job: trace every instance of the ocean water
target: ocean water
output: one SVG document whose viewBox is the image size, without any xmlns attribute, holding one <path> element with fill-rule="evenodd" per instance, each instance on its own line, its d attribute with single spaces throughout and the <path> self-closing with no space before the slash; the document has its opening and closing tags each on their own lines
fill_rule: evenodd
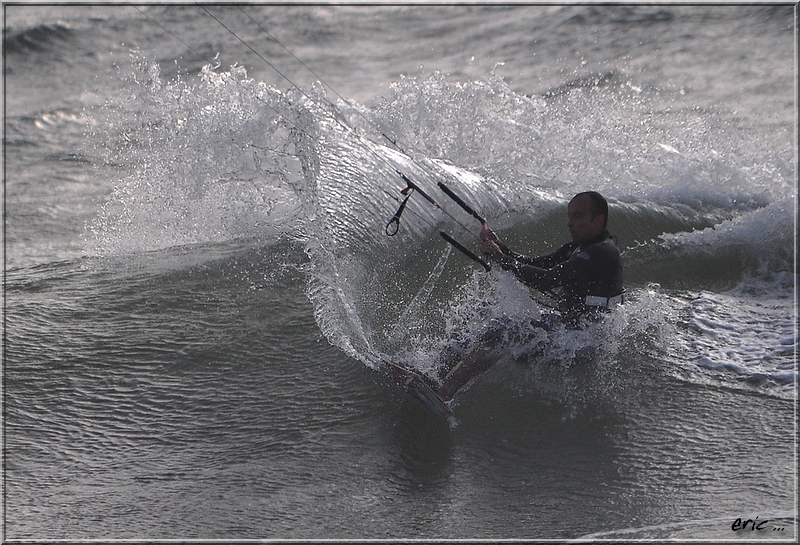
<svg viewBox="0 0 800 545">
<path fill-rule="evenodd" d="M 566 5 L 533 6 L 5 5 L 4 22 L 4 536 L 6 540 L 233 539 L 797 540 L 796 10 L 794 6 Z M 486 272 L 440 238 L 443 230 L 476 251 L 479 225 L 436 187 L 442 181 L 480 212 L 511 247 L 529 254 L 544 253 L 567 240 L 565 205 L 578 190 L 597 189 L 611 201 L 609 226 L 623 252 L 626 303 L 588 330 L 544 333 L 524 326 L 548 310 L 546 296 L 529 291 L 503 271 Z M 454 398 L 454 419 L 444 422 L 385 380 L 374 355 L 383 352 L 433 377 L 442 356 L 467 353 L 488 323 L 508 325 L 495 366 Z M 397 170 L 412 178 L 443 210 L 412 194 L 395 237 L 384 233 L 406 187 Z"/>
</svg>

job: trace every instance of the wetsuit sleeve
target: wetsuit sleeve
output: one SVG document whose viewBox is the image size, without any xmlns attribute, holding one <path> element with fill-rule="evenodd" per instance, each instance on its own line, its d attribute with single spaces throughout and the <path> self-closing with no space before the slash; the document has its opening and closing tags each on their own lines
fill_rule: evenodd
<svg viewBox="0 0 800 545">
<path fill-rule="evenodd" d="M 569 266 L 569 256 L 573 249 L 572 245 L 567 243 L 553 253 L 535 257 L 528 257 L 509 250 L 505 247 L 500 247 L 508 257 L 501 265 L 505 270 L 510 270 L 525 284 L 541 291 L 546 291 L 563 285 L 571 273 L 572 267 Z"/>
<path fill-rule="evenodd" d="M 544 268 L 522 262 L 521 260 L 511 259 L 502 263 L 503 268 L 507 270 L 511 270 L 520 281 L 529 286 L 542 291 L 547 291 L 564 284 L 567 272 L 565 268 L 566 263 L 562 263 L 550 268 Z"/>
<path fill-rule="evenodd" d="M 503 253 L 512 259 L 524 265 L 531 265 L 535 267 L 546 269 L 552 268 L 558 264 L 568 260 L 569 256 L 573 249 L 573 245 L 569 243 L 565 244 L 554 252 L 542 256 L 530 257 L 515 252 L 501 243 L 500 248 Z"/>
</svg>

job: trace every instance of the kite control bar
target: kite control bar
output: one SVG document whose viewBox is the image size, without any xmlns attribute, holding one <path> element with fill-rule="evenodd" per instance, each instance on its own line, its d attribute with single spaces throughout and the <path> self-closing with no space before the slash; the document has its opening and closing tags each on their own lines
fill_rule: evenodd
<svg viewBox="0 0 800 545">
<path fill-rule="evenodd" d="M 486 228 L 487 224 L 486 220 L 481 216 L 473 209 L 468 205 L 442 182 L 438 182 L 438 185 L 443 192 L 448 195 L 451 199 L 462 207 L 466 212 L 470 214 L 481 223 L 482 227 Z"/>
<path fill-rule="evenodd" d="M 459 242 L 443 231 L 440 231 L 440 234 L 445 240 L 467 256 L 483 266 L 487 272 L 491 271 L 491 265 L 486 261 L 472 252 L 464 246 Z"/>
<path fill-rule="evenodd" d="M 396 171 L 401 178 L 406 182 L 407 186 L 401 193 L 406 196 L 395 214 L 389 221 L 386 226 L 386 232 L 388 236 L 393 236 L 398 232 L 400 218 L 405 208 L 412 191 L 416 191 L 435 207 L 439 209 L 461 226 L 466 231 L 479 240 L 481 239 L 473 233 L 464 225 L 451 215 L 432 198 L 400 171 Z M 479 221 L 484 229 L 488 228 L 486 220 L 481 216 L 462 199 L 440 181 L 438 185 L 442 191 L 468 213 Z M 483 266 L 487 272 L 491 270 L 491 265 L 485 260 L 478 256 L 445 232 L 440 231 L 440 235 L 449 243 L 459 250 L 465 255 Z"/>
</svg>

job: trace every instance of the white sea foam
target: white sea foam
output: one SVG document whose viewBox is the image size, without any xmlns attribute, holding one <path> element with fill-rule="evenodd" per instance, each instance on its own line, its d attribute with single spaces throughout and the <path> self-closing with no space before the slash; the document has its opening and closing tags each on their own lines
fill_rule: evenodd
<svg viewBox="0 0 800 545">
<path fill-rule="evenodd" d="M 116 96 L 94 114 L 103 120 L 92 124 L 95 144 L 107 159 L 101 175 L 116 177 L 111 195 L 90 227 L 92 253 L 103 255 L 144 251 L 200 242 L 216 242 L 251 236 L 274 238 L 303 218 L 302 204 L 295 194 L 305 187 L 299 150 L 311 129 L 302 122 L 303 109 L 290 110 L 282 93 L 247 78 L 245 69 L 234 67 L 228 72 L 218 72 L 207 66 L 199 83 L 190 85 L 179 80 L 166 83 L 161 81 L 159 66 L 134 53 L 128 88 L 122 96 Z"/>
<path fill-rule="evenodd" d="M 777 155 L 774 164 L 752 165 L 751 158 L 723 154 L 696 139 L 696 126 L 677 147 L 674 130 L 641 128 L 657 97 L 623 88 L 601 93 L 592 88 L 565 96 L 565 105 L 517 95 L 496 75 L 483 82 L 462 83 L 437 73 L 425 80 L 405 78 L 393 86 L 393 94 L 372 111 L 352 103 L 335 108 L 321 87 L 286 94 L 248 77 L 244 68 L 205 68 L 196 84 L 162 80 L 158 64 L 134 54 L 126 91 L 96 111 L 106 122 L 92 124 L 95 139 L 107 158 L 105 172 L 120 178 L 90 229 L 92 253 L 108 255 L 248 237 L 276 240 L 283 236 L 307 245 L 310 296 L 322 334 L 348 354 L 370 366 L 373 353 L 394 347 L 423 372 L 435 377 L 441 354 L 456 346 L 462 355 L 494 320 L 514 332 L 502 343 L 512 361 L 542 355 L 565 366 L 588 348 L 605 346 L 604 361 L 615 362 L 620 337 L 646 335 L 654 345 L 671 336 L 647 324 L 670 322 L 651 315 L 657 303 L 669 307 L 668 299 L 653 299 L 650 289 L 631 290 L 633 302 L 602 330 L 584 334 L 560 331 L 543 338 L 520 333 L 523 324 L 541 318 L 542 310 L 508 274 L 439 278 L 447 274 L 441 261 L 432 274 L 406 267 L 410 239 L 384 237 L 383 224 L 398 204 L 391 196 L 402 185 L 394 170 L 402 169 L 457 214 L 462 212 L 434 188 L 443 180 L 485 215 L 514 210 L 517 215 L 504 223 L 509 230 L 562 206 L 587 177 L 614 200 L 619 224 L 631 223 L 629 237 L 643 237 L 644 258 L 636 262 L 638 248 L 629 253 L 637 268 L 679 258 L 728 259 L 733 251 L 743 272 L 738 282 L 740 291 L 753 290 L 754 279 L 787 293 L 794 199 L 781 193 L 787 175 Z M 747 380 L 764 375 L 770 384 L 792 384 L 797 377 L 779 367 L 766 369 L 753 353 L 763 349 L 785 355 L 785 349 L 763 346 L 721 358 L 717 346 L 699 339 L 692 346 L 701 348 L 697 368 L 730 369 Z M 442 222 L 465 234 L 416 195 L 402 221 L 402 231 L 423 244 L 427 268 L 435 263 L 436 231 Z M 415 142 L 410 156 L 362 139 L 350 126 L 375 136 L 375 130 L 403 142 Z M 428 324 L 387 340 L 384 333 L 395 324 L 399 308 L 406 310 L 406 322 Z M 420 298 L 416 307 L 405 307 L 410 287 Z M 570 162 L 570 148 L 579 142 L 580 163 Z M 681 120 L 704 120 L 692 111 L 681 111 Z M 731 140 L 738 134 L 723 131 L 719 138 Z M 584 113 L 578 118 L 566 113 L 572 108 Z M 608 125 L 614 115 L 624 127 Z M 714 335 L 724 328 L 718 316 Z M 448 258 L 451 268 L 463 255 Z M 631 146 L 641 148 L 640 155 L 631 155 Z"/>
</svg>

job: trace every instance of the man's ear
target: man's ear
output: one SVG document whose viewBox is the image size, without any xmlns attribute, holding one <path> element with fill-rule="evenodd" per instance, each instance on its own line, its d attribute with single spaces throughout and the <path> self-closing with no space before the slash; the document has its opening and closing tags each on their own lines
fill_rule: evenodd
<svg viewBox="0 0 800 545">
<path fill-rule="evenodd" d="M 599 225 L 603 225 L 605 223 L 606 219 L 605 215 L 601 214 L 596 214 L 592 219 L 593 224 L 598 219 L 600 219 Z"/>
</svg>

